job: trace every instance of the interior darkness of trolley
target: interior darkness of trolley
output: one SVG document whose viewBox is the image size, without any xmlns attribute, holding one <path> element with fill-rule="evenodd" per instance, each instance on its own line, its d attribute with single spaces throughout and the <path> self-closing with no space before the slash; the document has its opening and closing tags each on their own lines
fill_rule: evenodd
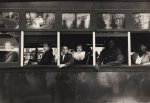
<svg viewBox="0 0 150 103">
<path fill-rule="evenodd" d="M 132 47 L 131 52 L 133 53 L 138 51 L 139 44 L 140 45 L 142 44 L 146 45 L 148 51 L 150 51 L 150 33 L 131 33 L 131 49 Z"/>
<path fill-rule="evenodd" d="M 124 60 L 123 64 L 127 65 L 128 63 L 128 43 L 127 45 L 128 41 L 127 43 L 127 37 L 96 37 L 96 45 L 95 49 L 96 53 L 96 59 L 98 59 L 102 50 L 104 49 L 107 43 L 111 40 L 113 40 L 115 44 L 115 47 L 119 48 L 121 50 L 124 57 Z"/>
<path fill-rule="evenodd" d="M 42 57 L 45 52 L 43 45 L 45 44 L 49 44 L 51 49 L 52 49 L 52 52 L 54 60 L 52 64 L 51 62 L 51 65 L 56 65 L 57 63 L 56 57 L 57 55 L 57 36 L 55 35 L 27 35 L 25 36 L 24 51 L 24 65 L 43 65 L 38 63 L 40 62 L 40 61 Z"/>
<path fill-rule="evenodd" d="M 89 33 L 85 34 L 77 34 L 79 33 L 75 34 L 67 34 L 63 33 L 65 34 L 61 34 L 60 39 L 60 44 L 61 46 L 66 45 L 68 46 L 69 50 L 69 51 L 72 55 L 75 51 L 76 52 L 78 44 L 79 45 L 81 45 L 83 50 L 85 53 L 85 59 L 82 61 L 76 61 L 75 59 L 74 65 L 92 65 L 93 61 L 92 49 L 93 45 L 92 38 L 92 34 L 87 34 Z"/>
</svg>

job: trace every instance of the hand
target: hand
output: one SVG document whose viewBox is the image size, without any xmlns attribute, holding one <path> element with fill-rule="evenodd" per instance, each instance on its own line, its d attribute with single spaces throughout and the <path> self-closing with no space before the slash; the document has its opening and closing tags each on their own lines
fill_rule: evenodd
<svg viewBox="0 0 150 103">
<path fill-rule="evenodd" d="M 57 67 L 62 68 L 67 66 L 65 64 L 61 64 Z"/>
<path fill-rule="evenodd" d="M 34 66 L 38 65 L 38 63 L 36 62 L 32 62 L 33 67 Z"/>
<path fill-rule="evenodd" d="M 137 65 L 141 64 L 141 59 L 142 58 L 138 57 L 135 62 L 135 64 L 139 64 Z"/>
<path fill-rule="evenodd" d="M 57 60 L 60 59 L 60 56 L 57 55 L 55 59 Z"/>
</svg>

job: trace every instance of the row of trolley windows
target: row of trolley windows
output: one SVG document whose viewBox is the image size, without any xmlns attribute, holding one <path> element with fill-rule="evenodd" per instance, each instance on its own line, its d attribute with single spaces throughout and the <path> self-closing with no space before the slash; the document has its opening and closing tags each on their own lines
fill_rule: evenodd
<svg viewBox="0 0 150 103">
<path fill-rule="evenodd" d="M 126 13 L 104 12 L 99 12 L 95 18 L 97 22 L 93 25 L 95 25 L 96 23 L 97 29 L 115 29 L 119 30 L 126 29 L 127 27 L 126 22 L 129 22 L 126 17 L 129 16 L 131 17 L 130 22 L 132 26 L 133 29 L 149 29 L 150 27 L 149 21 L 150 19 L 150 13 L 133 13 L 130 15 L 126 15 Z M 56 13 L 50 12 L 26 12 L 24 16 L 25 16 L 25 23 L 23 23 L 27 30 L 28 29 L 49 29 L 51 30 L 56 28 Z M 93 22 L 91 18 L 91 14 L 90 13 L 82 12 L 84 13 L 79 12 L 65 13 L 65 12 L 60 15 L 61 23 L 59 24 L 61 27 L 61 29 L 68 29 L 66 30 L 75 29 L 90 29 L 92 26 L 91 21 Z M 12 29 L 19 29 L 20 27 L 20 20 L 19 13 L 17 12 L 11 12 L 1 11 L 0 14 L 0 29 L 5 29 L 3 28 Z"/>
<path fill-rule="evenodd" d="M 149 65 L 150 57 L 150 47 L 149 42 L 150 34 L 148 33 L 131 33 L 131 35 L 128 35 L 128 33 L 110 32 L 107 33 L 103 32 L 94 34 L 90 33 L 66 33 L 60 32 L 60 36 L 56 33 L 44 32 L 24 32 L 24 34 L 22 34 L 19 32 L 0 32 L 0 62 L 6 64 L 8 67 L 7 63 L 20 63 L 21 59 L 21 56 L 23 56 L 23 65 L 33 66 L 34 65 L 56 65 L 65 63 L 72 62 L 69 66 L 72 65 L 93 65 L 97 64 L 100 65 L 119 66 L 126 65 L 130 65 L 130 63 L 133 65 Z M 23 44 L 21 45 L 21 35 L 24 35 L 24 40 Z M 22 45 L 23 46 L 24 47 L 22 52 L 21 50 Z M 66 54 L 68 54 L 68 59 L 66 55 Z"/>
</svg>

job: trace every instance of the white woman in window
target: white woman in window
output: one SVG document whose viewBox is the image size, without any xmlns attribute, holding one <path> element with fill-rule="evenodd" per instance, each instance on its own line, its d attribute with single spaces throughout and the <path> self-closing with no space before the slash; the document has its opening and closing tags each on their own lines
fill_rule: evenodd
<svg viewBox="0 0 150 103">
<path fill-rule="evenodd" d="M 150 65 L 150 52 L 147 51 L 147 47 L 143 44 L 142 43 L 139 47 L 139 51 L 138 52 L 133 54 L 132 56 L 132 60 L 133 64 L 142 65 Z"/>
<path fill-rule="evenodd" d="M 75 61 L 75 64 L 84 64 L 85 55 L 85 51 L 83 51 L 83 46 L 81 45 L 77 45 L 76 52 L 75 52 L 72 54 Z"/>
<path fill-rule="evenodd" d="M 4 62 L 7 63 L 18 62 L 19 58 L 19 50 L 17 46 L 16 47 L 14 46 L 13 45 L 11 42 L 7 41 L 5 44 L 5 48 L 7 52 L 5 56 L 4 57 Z"/>
</svg>

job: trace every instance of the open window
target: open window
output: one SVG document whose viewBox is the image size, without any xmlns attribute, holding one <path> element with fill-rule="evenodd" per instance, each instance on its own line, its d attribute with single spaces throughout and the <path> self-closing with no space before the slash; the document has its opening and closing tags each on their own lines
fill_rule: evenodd
<svg viewBox="0 0 150 103">
<path fill-rule="evenodd" d="M 69 53 L 73 55 L 72 56 L 74 60 L 74 65 L 92 65 L 93 63 L 93 53 L 92 51 L 93 47 L 92 43 L 93 45 L 92 40 L 92 33 L 86 32 L 62 32 L 60 35 L 60 42 L 61 48 L 63 45 L 67 45 L 69 49 Z M 62 47 L 61 50 L 61 55 L 63 54 L 62 51 Z"/>
<path fill-rule="evenodd" d="M 97 64 L 102 65 L 116 66 L 121 65 L 127 65 L 128 63 L 128 42 L 127 33 L 115 32 L 97 32 L 96 35 L 96 45 L 95 50 L 96 60 Z"/>
<path fill-rule="evenodd" d="M 19 66 L 20 58 L 20 51 L 19 47 L 20 49 L 19 43 L 20 45 L 20 32 L 0 32 L 0 63 L 1 61 L 0 65 L 7 67 L 8 66 Z"/>
<path fill-rule="evenodd" d="M 55 32 L 25 32 L 25 36 L 24 51 L 24 65 L 56 65 L 57 63 L 57 58 L 56 60 L 57 54 L 57 36 Z"/>
<path fill-rule="evenodd" d="M 132 64 L 135 65 L 150 65 L 150 44 L 149 46 L 150 42 L 149 40 L 150 38 L 149 32 L 140 32 L 138 33 L 134 32 L 136 33 L 131 33 L 131 56 Z"/>
</svg>

